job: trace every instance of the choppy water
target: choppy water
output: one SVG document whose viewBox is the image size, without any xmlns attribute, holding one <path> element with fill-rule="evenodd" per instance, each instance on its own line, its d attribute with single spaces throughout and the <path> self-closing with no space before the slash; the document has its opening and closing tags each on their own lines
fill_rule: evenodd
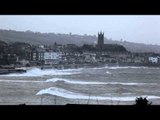
<svg viewBox="0 0 160 120">
<path fill-rule="evenodd" d="M 37 68 L 34 68 L 22 74 L 13 74 L 0 76 L 0 84 L 4 83 L 9 84 L 17 83 L 20 85 L 23 83 L 33 84 L 39 86 L 35 89 L 35 93 L 32 92 L 31 94 L 36 96 L 43 95 L 56 96 L 67 99 L 74 100 L 76 99 L 81 100 L 95 100 L 102 101 L 106 100 L 121 101 L 134 101 L 136 97 L 141 96 L 146 96 L 150 100 L 155 100 L 160 101 L 160 68 L 142 67 L 111 67 L 105 66 L 103 67 L 84 68 L 59 70 L 53 69 L 41 70 Z M 44 85 L 41 89 L 40 85 Z"/>
</svg>

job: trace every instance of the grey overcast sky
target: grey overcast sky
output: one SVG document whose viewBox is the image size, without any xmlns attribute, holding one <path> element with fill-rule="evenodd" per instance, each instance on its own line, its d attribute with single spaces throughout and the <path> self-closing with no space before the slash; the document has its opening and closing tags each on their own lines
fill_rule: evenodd
<svg viewBox="0 0 160 120">
<path fill-rule="evenodd" d="M 159 44 L 160 46 L 160 15 L 145 15 L 147 16 L 141 15 L 92 15 L 0 15 L 0 29 L 9 29 L 13 30 L 22 31 L 30 30 L 36 32 L 48 33 L 52 32 L 57 33 L 63 33 L 68 34 L 71 32 L 72 34 L 76 34 L 85 35 L 83 34 L 91 35 L 95 35 L 97 36 L 98 31 L 104 31 L 106 39 L 107 38 L 112 38 L 112 40 L 118 40 L 122 39 L 126 41 L 141 43 L 152 44 Z"/>
</svg>

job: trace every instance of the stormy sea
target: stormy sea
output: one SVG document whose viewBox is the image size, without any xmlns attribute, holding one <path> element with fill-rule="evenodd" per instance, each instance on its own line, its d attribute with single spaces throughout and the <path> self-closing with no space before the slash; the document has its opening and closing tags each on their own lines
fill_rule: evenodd
<svg viewBox="0 0 160 120">
<path fill-rule="evenodd" d="M 4 75 L 0 75 L 0 105 L 15 105 L 19 104 L 34 105 L 55 105 L 76 104 L 91 104 L 114 105 L 131 105 L 135 104 L 136 97 L 147 97 L 148 100 L 152 102 L 152 104 L 159 105 L 160 103 L 160 68 L 156 67 L 129 67 L 131 66 L 124 67 L 114 66 L 116 67 L 112 67 L 106 66 L 89 67 L 85 67 L 74 69 L 46 69 L 42 70 L 36 67 L 29 70 L 25 73 L 20 73 Z"/>
</svg>

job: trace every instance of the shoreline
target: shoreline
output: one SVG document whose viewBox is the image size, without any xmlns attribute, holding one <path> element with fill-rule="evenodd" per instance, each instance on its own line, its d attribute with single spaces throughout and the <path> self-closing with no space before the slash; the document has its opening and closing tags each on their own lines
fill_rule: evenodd
<svg viewBox="0 0 160 120">
<path fill-rule="evenodd" d="M 156 68 L 160 68 L 160 65 L 154 64 L 142 64 L 128 63 L 118 63 L 120 64 L 114 63 L 98 63 L 94 64 L 74 64 L 60 65 L 54 65 L 50 66 L 52 65 L 48 66 L 49 65 L 41 66 L 33 66 L 39 68 L 43 70 L 44 69 L 70 69 L 74 68 L 72 69 L 81 68 L 87 68 L 98 67 L 102 67 L 106 66 L 111 67 L 128 67 L 126 66 L 131 67 L 145 67 Z"/>
<path fill-rule="evenodd" d="M 96 64 L 90 63 L 86 63 L 84 64 L 63 64 L 47 65 L 34 66 L 28 67 L 22 67 L 9 69 L 5 68 L 0 68 L 0 75 L 8 74 L 13 73 L 24 73 L 31 69 L 36 68 L 38 68 L 42 70 L 49 69 L 60 69 L 58 70 L 67 69 L 72 69 L 85 68 L 100 67 L 108 66 L 109 67 L 127 67 L 125 66 L 132 67 L 145 67 L 156 68 L 160 68 L 160 67 L 159 63 L 158 65 L 156 64 L 152 64 L 138 63 L 140 64 L 134 63 L 94 63 Z"/>
</svg>

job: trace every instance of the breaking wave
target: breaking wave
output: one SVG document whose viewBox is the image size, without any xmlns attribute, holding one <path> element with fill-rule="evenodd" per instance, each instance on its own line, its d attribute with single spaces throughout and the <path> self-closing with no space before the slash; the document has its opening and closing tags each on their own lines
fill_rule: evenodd
<svg viewBox="0 0 160 120">
<path fill-rule="evenodd" d="M 85 99 L 89 100 L 87 99 L 94 100 L 106 100 L 121 101 L 135 101 L 136 97 L 138 97 L 140 96 L 125 96 L 121 97 L 107 96 L 95 96 L 84 94 L 73 92 L 60 88 L 55 87 L 51 87 L 49 88 L 40 90 L 36 95 L 40 95 L 47 94 L 54 95 L 65 98 L 72 99 Z M 148 96 L 147 97 L 147 99 L 160 99 L 160 97 L 158 96 L 153 96 L 144 95 L 140 97 L 144 97 Z"/>
<path fill-rule="evenodd" d="M 54 78 L 46 80 L 46 82 L 54 82 L 61 81 L 71 84 L 80 84 L 84 85 L 91 84 L 97 84 L 95 85 L 102 84 L 106 84 L 103 82 L 89 82 L 83 81 L 79 81 L 75 80 L 77 81 L 67 79 L 59 78 Z"/>
<path fill-rule="evenodd" d="M 156 83 L 129 83 L 115 82 L 96 82 L 92 81 L 90 82 L 82 81 L 78 80 L 80 81 L 76 80 L 72 80 L 61 78 L 54 78 L 46 80 L 46 82 L 55 82 L 60 81 L 71 84 L 76 84 L 89 85 L 87 84 L 93 85 L 91 84 L 96 85 L 102 85 L 106 84 L 113 85 L 141 85 L 139 86 L 144 85 L 148 85 L 146 84 L 152 85 L 156 85 Z"/>
<path fill-rule="evenodd" d="M 38 68 L 34 68 L 30 70 L 29 70 L 25 73 L 20 73 L 22 74 L 18 73 L 17 73 L 6 75 L 4 76 L 37 76 L 52 75 L 66 75 L 79 74 L 81 69 L 82 68 L 78 69 L 65 69 L 61 70 L 55 69 L 50 69 L 42 70 Z"/>
</svg>

